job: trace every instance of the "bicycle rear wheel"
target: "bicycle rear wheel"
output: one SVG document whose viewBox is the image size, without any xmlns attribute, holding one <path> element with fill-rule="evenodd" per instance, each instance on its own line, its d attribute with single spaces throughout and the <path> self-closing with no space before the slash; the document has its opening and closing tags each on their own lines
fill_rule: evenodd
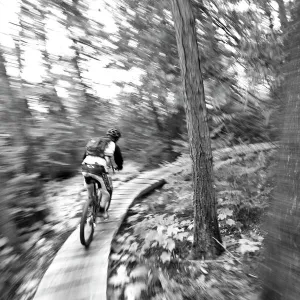
<svg viewBox="0 0 300 300">
<path fill-rule="evenodd" d="M 112 196 L 110 195 L 108 202 L 107 209 L 108 212 L 108 208 L 109 209 L 111 204 L 111 200 Z"/>
<path fill-rule="evenodd" d="M 83 209 L 80 225 L 80 238 L 81 244 L 87 248 L 90 244 L 93 238 L 94 230 L 94 221 L 96 217 L 94 214 L 95 214 L 94 202 L 91 198 L 89 200 L 85 202 Z"/>
</svg>

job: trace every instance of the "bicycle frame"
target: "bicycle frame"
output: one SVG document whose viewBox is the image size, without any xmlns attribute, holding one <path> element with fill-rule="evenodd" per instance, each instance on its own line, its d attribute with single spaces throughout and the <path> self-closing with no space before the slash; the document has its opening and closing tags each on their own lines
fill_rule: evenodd
<svg viewBox="0 0 300 300">
<path fill-rule="evenodd" d="M 81 244 L 88 248 L 93 238 L 94 230 L 96 223 L 98 212 L 101 212 L 101 201 L 103 193 L 101 189 L 105 187 L 101 185 L 106 183 L 104 179 L 103 182 L 98 180 L 92 177 L 89 183 L 90 187 L 89 194 L 89 199 L 85 202 L 80 223 L 80 238 Z M 91 229 L 89 234 L 85 231 L 86 227 L 87 225 Z M 104 209 L 108 210 L 110 204 L 111 196 L 108 205 Z M 115 172 L 112 164 L 113 173 Z"/>
<path fill-rule="evenodd" d="M 99 182 L 94 179 L 93 181 L 92 179 L 93 189 L 93 194 L 92 198 L 93 206 L 93 213 L 96 217 L 97 213 L 98 208 L 99 209 L 102 196 L 102 192 L 100 187 L 99 189 Z M 100 196 L 98 199 L 98 190 L 100 190 Z"/>
<path fill-rule="evenodd" d="M 115 170 L 113 164 L 112 159 L 113 158 L 109 157 L 110 162 L 112 170 L 113 170 L 113 173 L 115 173 Z"/>
</svg>

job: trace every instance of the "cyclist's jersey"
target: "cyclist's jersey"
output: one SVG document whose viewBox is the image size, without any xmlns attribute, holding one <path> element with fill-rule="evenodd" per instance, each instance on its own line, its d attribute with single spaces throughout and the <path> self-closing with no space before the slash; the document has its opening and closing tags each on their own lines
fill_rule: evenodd
<svg viewBox="0 0 300 300">
<path fill-rule="evenodd" d="M 112 158 L 114 155 L 115 150 L 116 146 L 114 142 L 112 141 L 110 141 L 107 146 L 104 152 L 106 157 L 106 159 L 102 158 L 98 156 L 93 156 L 89 155 L 84 158 L 83 163 L 92 164 L 98 164 L 104 166 L 105 170 L 108 171 L 107 168 L 108 167 L 107 164 L 109 162 L 109 158 Z"/>
</svg>

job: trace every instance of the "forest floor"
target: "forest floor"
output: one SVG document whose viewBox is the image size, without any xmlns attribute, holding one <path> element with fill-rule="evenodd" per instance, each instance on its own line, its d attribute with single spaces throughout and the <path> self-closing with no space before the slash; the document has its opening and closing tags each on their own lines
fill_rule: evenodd
<svg viewBox="0 0 300 300">
<path fill-rule="evenodd" d="M 108 300 L 121 300 L 125 299 L 136 300 L 161 300 L 165 299 L 176 300 L 198 299 L 223 300 L 257 300 L 260 290 L 260 284 L 258 271 L 260 263 L 263 257 L 263 244 L 265 233 L 262 229 L 264 219 L 269 202 L 273 184 L 271 171 L 272 163 L 272 153 L 267 154 L 251 154 L 231 164 L 223 164 L 215 173 L 215 185 L 217 194 L 218 216 L 223 243 L 226 249 L 222 255 L 215 260 L 197 261 L 189 260 L 188 256 L 191 249 L 193 238 L 193 222 L 192 185 L 190 168 L 186 168 L 167 178 L 167 183 L 164 187 L 145 198 L 136 200 L 131 206 L 121 227 L 112 244 L 112 251 L 110 255 L 108 282 Z"/>
</svg>

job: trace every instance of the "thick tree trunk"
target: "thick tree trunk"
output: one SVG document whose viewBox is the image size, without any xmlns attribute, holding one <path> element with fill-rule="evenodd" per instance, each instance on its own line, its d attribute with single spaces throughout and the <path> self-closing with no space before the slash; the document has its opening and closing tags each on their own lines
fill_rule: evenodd
<svg viewBox="0 0 300 300">
<path fill-rule="evenodd" d="M 196 36 L 195 23 L 190 0 L 171 0 L 172 4 L 172 10 L 180 61 L 181 72 L 183 80 L 183 89 L 191 156 L 193 165 L 194 196 L 193 200 L 194 206 L 194 241 L 191 255 L 194 259 L 214 257 L 222 252 L 222 248 L 214 239 L 214 238 L 221 243 L 221 238 L 217 219 L 215 193 L 213 187 L 212 160 L 212 154 L 208 127 L 207 122 L 205 99 L 203 83 L 200 65 L 200 60 Z"/>
<path fill-rule="evenodd" d="M 12 139 L 14 147 L 19 147 L 20 149 L 26 145 L 26 128 L 26 124 L 24 121 L 28 116 L 29 113 L 24 110 L 28 109 L 27 103 L 24 99 L 20 98 L 16 90 L 11 87 L 11 79 L 6 72 L 6 68 L 4 54 L 1 48 L 0 51 L 0 83 L 1 113 L 0 118 L 3 122 L 0 124 L 5 128 L 3 132 L 9 134 Z M 25 165 L 24 158 L 20 158 L 19 172 L 25 172 Z"/>
<path fill-rule="evenodd" d="M 6 184 L 8 180 L 7 174 L 1 170 L 6 170 L 7 158 L 6 153 L 8 146 L 5 137 L 9 139 L 13 139 L 15 118 L 15 115 L 11 111 L 11 104 L 14 96 L 11 89 L 10 84 L 6 70 L 4 57 L 3 53 L 0 49 L 0 117 L 1 121 L 0 126 L 0 146 L 2 150 L 0 154 L 0 165 L 1 169 L 0 176 L 1 187 L 0 192 L 0 233 L 7 237 L 10 243 L 14 247 L 18 245 L 18 237 L 16 227 L 14 222 L 11 218 L 10 211 L 8 207 L 7 195 L 6 194 L 7 190 L 7 186 Z M 16 163 L 11 161 L 10 161 L 10 163 Z"/>
<path fill-rule="evenodd" d="M 262 266 L 263 290 L 261 300 L 298 300 L 300 297 L 300 278 L 299 274 L 300 266 L 300 159 L 300 108 L 299 104 L 300 86 L 300 54 L 299 50 L 300 44 L 300 6 L 298 2 L 298 7 L 295 22 L 288 27 L 289 30 L 288 43 L 286 43 L 288 55 L 284 69 L 285 77 L 284 92 L 285 90 L 285 105 L 283 121 L 281 146 L 278 157 L 277 178 L 277 184 L 276 191 L 272 200 L 267 226 L 267 230 L 268 234 L 266 240 L 265 260 Z"/>
</svg>

